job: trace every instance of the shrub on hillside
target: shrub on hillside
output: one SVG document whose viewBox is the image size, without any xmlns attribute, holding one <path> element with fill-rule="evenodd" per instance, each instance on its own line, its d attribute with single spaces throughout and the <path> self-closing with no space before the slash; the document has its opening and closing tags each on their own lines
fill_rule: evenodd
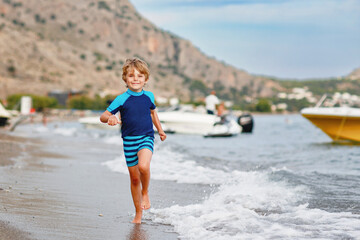
<svg viewBox="0 0 360 240">
<path fill-rule="evenodd" d="M 54 108 L 58 106 L 58 101 L 54 98 L 46 96 L 41 96 L 29 94 L 12 94 L 14 95 L 10 95 L 7 99 L 9 109 L 20 109 L 20 105 L 21 97 L 24 96 L 29 96 L 32 98 L 32 102 L 33 108 L 34 108 L 38 111 L 42 111 L 45 108 Z"/>
<path fill-rule="evenodd" d="M 256 105 L 255 108 L 256 111 L 261 112 L 271 112 L 271 106 L 268 100 L 266 99 L 260 99 Z"/>
</svg>

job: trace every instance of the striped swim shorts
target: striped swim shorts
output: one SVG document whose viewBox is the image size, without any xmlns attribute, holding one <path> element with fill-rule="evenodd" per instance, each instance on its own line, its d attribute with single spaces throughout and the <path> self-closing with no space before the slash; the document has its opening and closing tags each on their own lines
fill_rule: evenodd
<svg viewBox="0 0 360 240">
<path fill-rule="evenodd" d="M 126 161 L 127 166 L 130 167 L 134 166 L 138 164 L 138 158 L 137 154 L 141 149 L 145 149 L 146 148 L 152 151 L 153 152 L 154 141 L 154 137 L 150 136 L 143 135 L 141 136 L 127 136 L 123 138 L 124 153 Z"/>
</svg>

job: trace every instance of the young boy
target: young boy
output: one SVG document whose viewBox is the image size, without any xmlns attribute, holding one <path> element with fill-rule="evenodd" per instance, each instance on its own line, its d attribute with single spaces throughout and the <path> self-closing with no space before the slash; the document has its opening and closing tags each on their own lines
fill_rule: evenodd
<svg viewBox="0 0 360 240">
<path fill-rule="evenodd" d="M 126 92 L 118 96 L 101 116 L 100 121 L 109 125 L 114 126 L 118 124 L 122 124 L 121 130 L 122 134 L 124 149 L 124 153 L 130 176 L 131 186 L 131 192 L 136 212 L 133 223 L 141 223 L 142 215 L 142 211 L 150 208 L 150 202 L 148 193 L 148 189 L 150 180 L 150 162 L 152 157 L 154 140 L 154 135 L 153 124 L 157 129 L 162 141 L 166 140 L 166 135 L 162 128 L 157 114 L 155 110 L 154 96 L 151 92 L 142 90 L 149 79 L 149 70 L 147 64 L 143 61 L 137 58 L 127 59 L 123 67 L 123 73 L 122 78 L 128 88 Z M 120 120 L 114 115 L 119 111 L 120 113 Z"/>
</svg>

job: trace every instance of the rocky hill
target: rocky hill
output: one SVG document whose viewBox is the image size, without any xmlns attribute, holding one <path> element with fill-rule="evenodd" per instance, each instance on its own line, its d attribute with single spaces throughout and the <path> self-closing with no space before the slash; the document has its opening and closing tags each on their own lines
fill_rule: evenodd
<svg viewBox="0 0 360 240">
<path fill-rule="evenodd" d="M 347 77 L 348 78 L 351 80 L 360 80 L 360 67 L 356 69 L 350 73 Z"/>
<path fill-rule="evenodd" d="M 22 92 L 40 94 L 45 94 L 51 90 L 67 90 L 74 89 L 83 90 L 93 95 L 103 91 L 110 93 L 118 93 L 125 90 L 121 77 L 122 64 L 127 57 L 136 56 L 145 60 L 150 64 L 151 74 L 148 89 L 163 97 L 178 96 L 183 99 L 188 99 L 196 83 L 200 83 L 209 88 L 216 86 L 224 87 L 225 91 L 232 90 L 242 91 L 246 88 L 246 94 L 254 97 L 263 96 L 271 96 L 274 89 L 279 88 L 279 84 L 269 79 L 255 76 L 209 57 L 204 54 L 189 41 L 160 29 L 139 14 L 130 2 L 126 0 L 97 1 L 93 0 L 2 0 L 0 6 L 0 98 L 4 98 L 10 94 Z"/>
</svg>

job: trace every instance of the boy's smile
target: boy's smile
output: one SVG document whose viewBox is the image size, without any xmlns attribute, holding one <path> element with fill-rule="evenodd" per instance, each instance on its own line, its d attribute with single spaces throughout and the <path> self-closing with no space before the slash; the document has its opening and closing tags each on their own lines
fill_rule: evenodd
<svg viewBox="0 0 360 240">
<path fill-rule="evenodd" d="M 126 80 L 125 81 L 129 89 L 134 92 L 140 92 L 142 91 L 145 84 L 148 80 L 149 79 L 146 79 L 144 74 L 139 72 L 135 67 L 133 70 L 128 72 L 126 76 Z"/>
</svg>

